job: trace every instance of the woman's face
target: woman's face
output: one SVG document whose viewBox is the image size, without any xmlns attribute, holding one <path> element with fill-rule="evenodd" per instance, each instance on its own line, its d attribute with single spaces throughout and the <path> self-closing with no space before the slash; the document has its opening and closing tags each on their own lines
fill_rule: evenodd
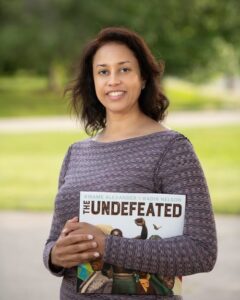
<svg viewBox="0 0 240 300">
<path fill-rule="evenodd" d="M 96 53 L 93 59 L 93 74 L 96 94 L 99 100 L 106 109 L 107 114 L 124 114 L 134 112 L 139 109 L 138 101 L 144 82 L 142 78 L 138 62 L 132 51 L 126 45 L 113 42 L 110 42 L 101 47 Z"/>
</svg>

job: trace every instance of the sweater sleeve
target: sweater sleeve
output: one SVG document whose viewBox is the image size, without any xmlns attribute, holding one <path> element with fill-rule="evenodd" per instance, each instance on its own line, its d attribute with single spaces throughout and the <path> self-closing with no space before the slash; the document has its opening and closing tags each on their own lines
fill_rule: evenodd
<svg viewBox="0 0 240 300">
<path fill-rule="evenodd" d="M 49 271 L 54 275 L 58 276 L 62 276 L 64 273 L 65 269 L 63 268 L 59 268 L 59 270 L 54 269 L 53 265 L 51 264 L 50 257 L 51 252 L 52 248 L 57 240 L 59 236 L 63 226 L 63 224 L 59 207 L 58 203 L 60 199 L 60 190 L 64 183 L 70 157 L 71 153 L 71 147 L 69 147 L 68 152 L 67 152 L 63 161 L 59 177 L 58 186 L 58 192 L 56 196 L 55 202 L 55 206 L 50 233 L 45 245 L 43 253 L 43 260 L 44 264 Z"/>
<path fill-rule="evenodd" d="M 123 238 L 111 236 L 107 236 L 104 260 L 108 263 L 126 268 L 152 273 L 159 273 L 166 276 L 181 276 L 210 271 L 214 267 L 217 254 L 217 242 L 215 224 L 208 188 L 201 166 L 190 142 L 183 136 L 179 136 L 170 142 L 164 154 L 161 158 L 156 168 L 155 176 L 156 184 L 159 193 L 178 194 L 186 194 L 186 205 L 184 229 L 183 235 L 159 240 L 140 240 Z"/>
</svg>

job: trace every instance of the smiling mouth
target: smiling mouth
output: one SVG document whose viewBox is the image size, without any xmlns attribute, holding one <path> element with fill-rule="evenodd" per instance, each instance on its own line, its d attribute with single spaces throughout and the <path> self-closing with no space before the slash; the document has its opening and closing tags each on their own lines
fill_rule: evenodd
<svg viewBox="0 0 240 300">
<path fill-rule="evenodd" d="M 110 91 L 112 92 L 108 92 L 107 95 L 111 97 L 117 97 L 121 96 L 126 92 L 124 91 Z"/>
</svg>

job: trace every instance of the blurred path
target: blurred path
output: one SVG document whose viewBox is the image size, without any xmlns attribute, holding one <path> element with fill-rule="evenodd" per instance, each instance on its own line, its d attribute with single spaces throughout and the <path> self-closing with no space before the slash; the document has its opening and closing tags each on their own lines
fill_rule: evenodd
<svg viewBox="0 0 240 300">
<path fill-rule="evenodd" d="M 48 131 L 59 131 L 80 130 L 81 126 L 75 119 L 65 116 L 61 116 L 57 117 L 40 117 L 32 118 L 34 117 L 24 118 L 0 118 L 0 132 L 25 132 Z M 240 123 L 240 111 L 197 111 L 195 112 L 171 112 L 167 118 L 165 123 L 169 126 L 182 126 L 180 127 L 188 126 L 211 126 Z"/>
<path fill-rule="evenodd" d="M 47 213 L 4 212 L 0 212 L 0 234 L 1 238 L 0 257 L 1 272 L 0 273 L 0 282 L 1 300 L 17 299 L 18 300 L 37 300 L 48 299 L 55 300 L 59 299 L 59 291 L 60 279 L 53 276 L 43 267 L 42 260 L 42 254 L 43 246 L 47 238 L 51 222 L 51 215 Z M 240 272 L 240 257 L 239 253 L 240 245 L 240 217 L 236 216 L 217 216 L 216 219 L 218 232 L 219 246 L 219 253 L 217 263 L 213 271 L 207 274 L 200 274 L 189 276 L 184 278 L 183 291 L 184 300 L 200 300 L 204 299 L 221 300 L 238 299 L 240 292 L 239 278 Z"/>
</svg>

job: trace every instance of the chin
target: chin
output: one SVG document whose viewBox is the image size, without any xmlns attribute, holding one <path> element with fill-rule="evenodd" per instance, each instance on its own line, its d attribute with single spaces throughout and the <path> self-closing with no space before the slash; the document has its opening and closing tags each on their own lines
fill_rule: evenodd
<svg viewBox="0 0 240 300">
<path fill-rule="evenodd" d="M 129 109 L 111 109 L 107 111 L 111 114 L 124 114 L 129 113 Z"/>
<path fill-rule="evenodd" d="M 124 113 L 130 110 L 129 109 L 129 108 L 122 105 L 120 105 L 120 102 L 119 104 L 108 106 L 110 107 L 106 107 L 106 111 L 110 112 L 111 113 L 122 113 L 120 112 Z"/>
<path fill-rule="evenodd" d="M 131 106 L 127 105 L 127 106 L 122 103 L 115 103 L 115 105 L 108 105 L 110 106 L 106 107 L 106 111 L 110 113 L 120 114 L 133 113 L 136 111 L 139 111 L 139 107 L 138 106 L 130 105 Z"/>
</svg>

